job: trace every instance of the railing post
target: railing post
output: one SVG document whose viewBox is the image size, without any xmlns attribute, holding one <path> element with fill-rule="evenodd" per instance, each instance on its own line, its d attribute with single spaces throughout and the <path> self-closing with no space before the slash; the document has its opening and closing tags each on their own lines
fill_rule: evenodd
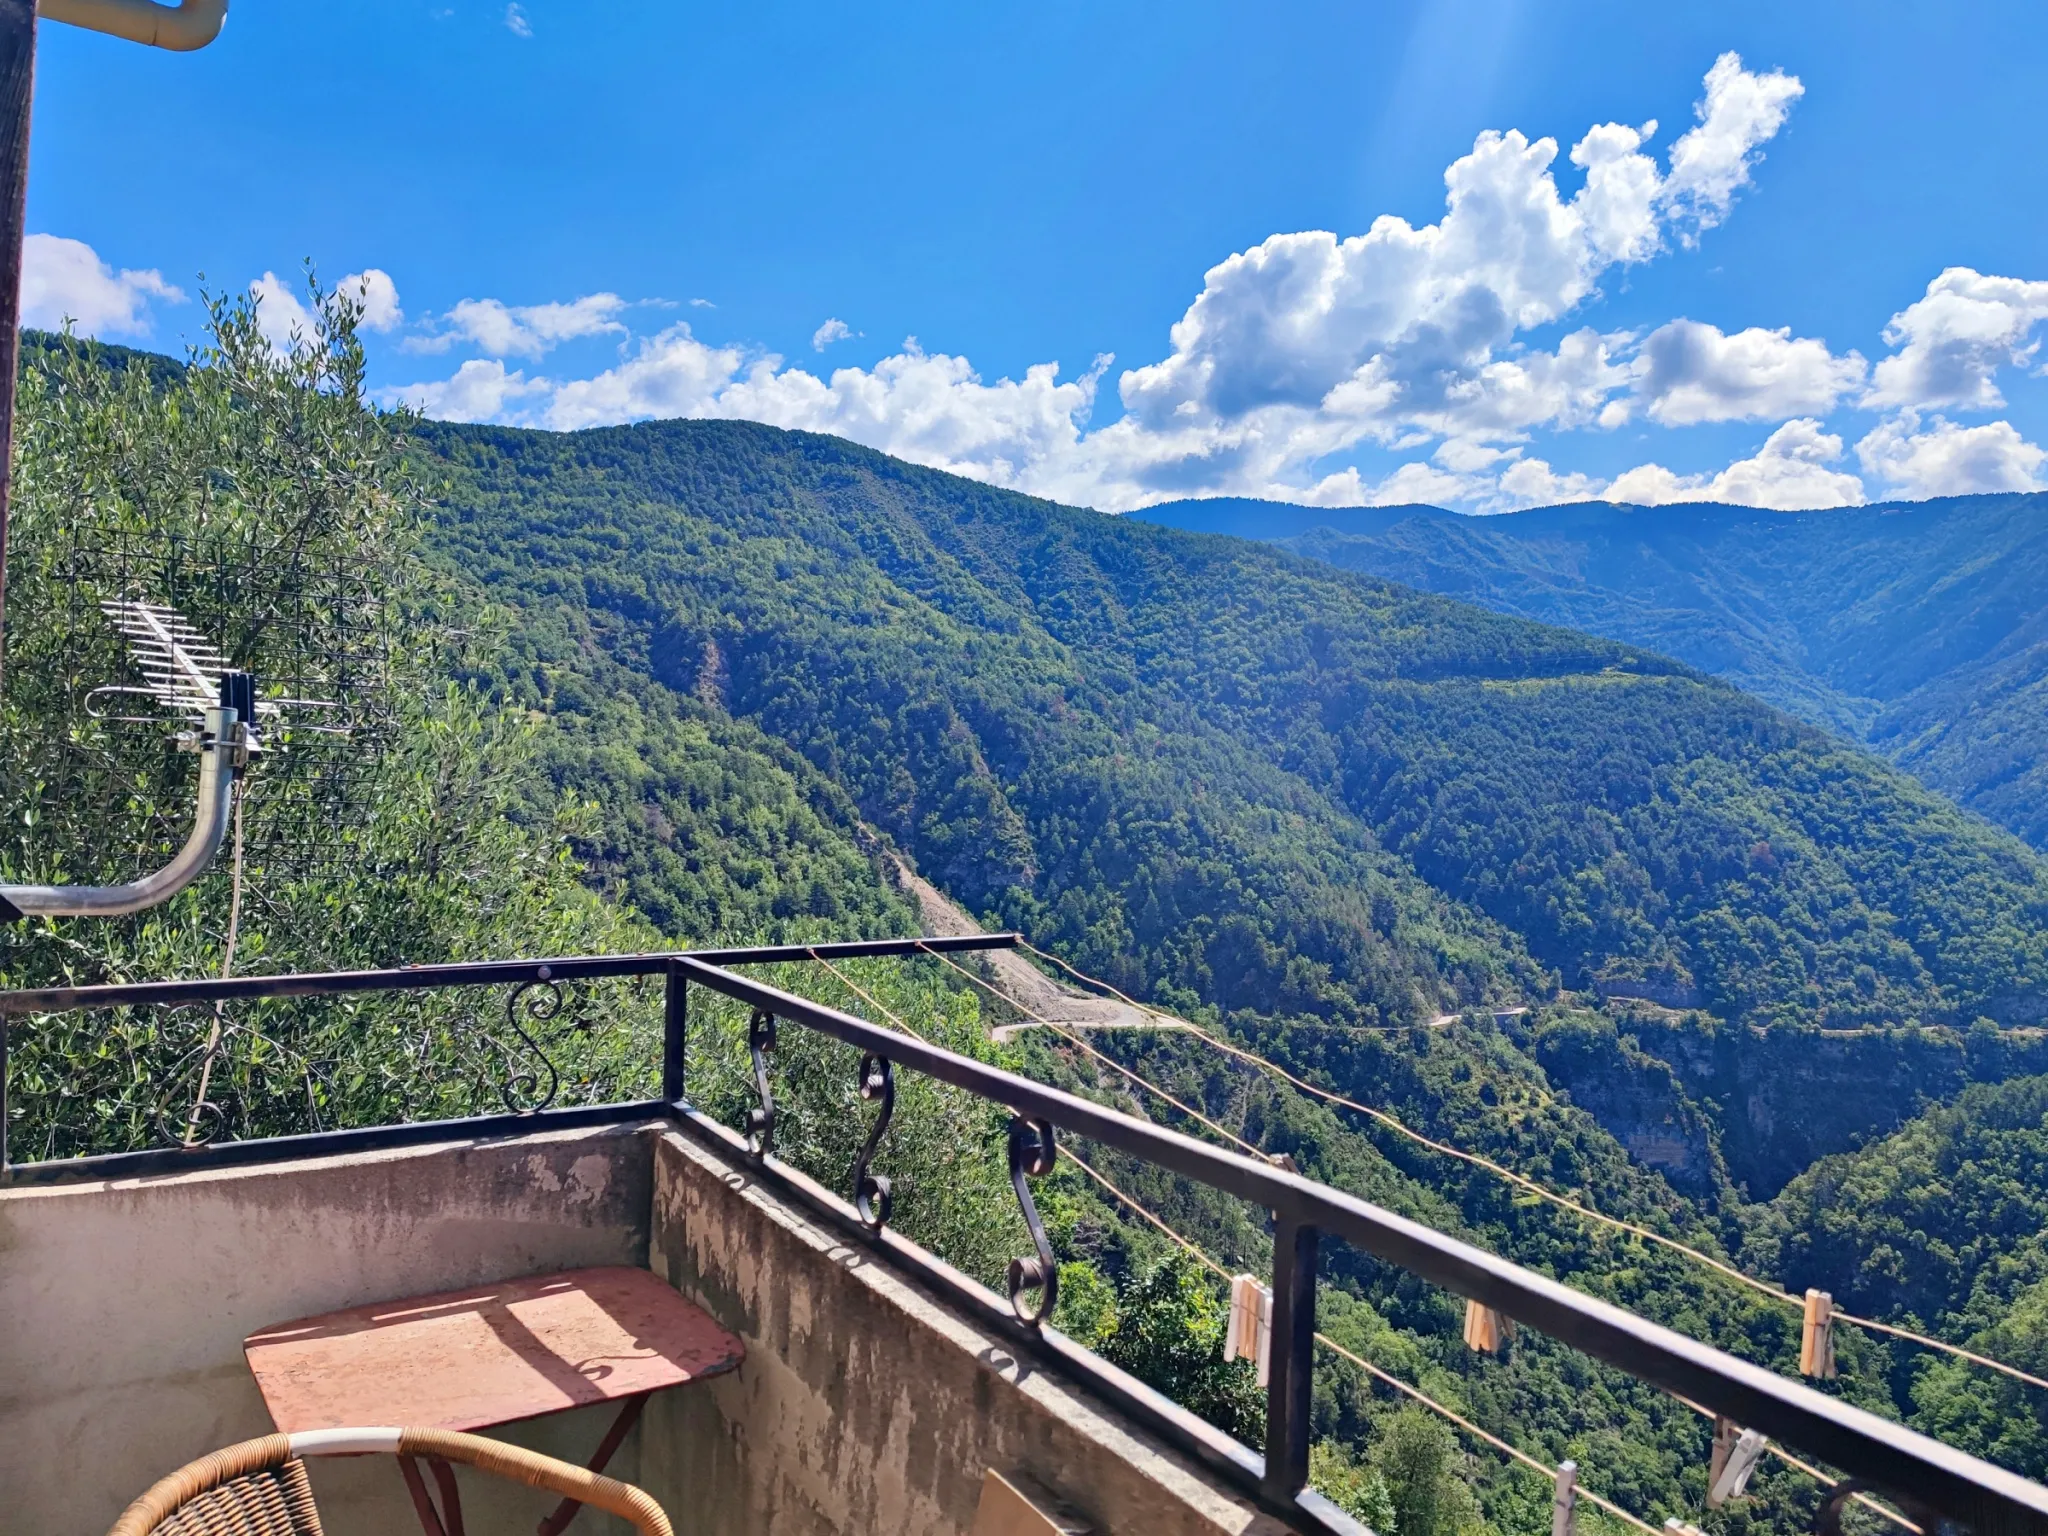
<svg viewBox="0 0 2048 1536">
<path fill-rule="evenodd" d="M 687 1027 L 687 977 L 676 962 L 670 961 L 666 969 L 664 1008 L 664 1039 L 662 1085 L 662 1098 L 671 1104 L 681 1100 L 685 1093 L 685 1051 Z"/>
<path fill-rule="evenodd" d="M 1315 1228 L 1283 1216 L 1277 1219 L 1274 1242 L 1273 1303 L 1264 1484 L 1270 1494 L 1292 1500 L 1307 1483 L 1310 1455 L 1312 1390 L 1311 1375 L 1315 1328 L 1315 1296 L 1319 1235 Z"/>
</svg>

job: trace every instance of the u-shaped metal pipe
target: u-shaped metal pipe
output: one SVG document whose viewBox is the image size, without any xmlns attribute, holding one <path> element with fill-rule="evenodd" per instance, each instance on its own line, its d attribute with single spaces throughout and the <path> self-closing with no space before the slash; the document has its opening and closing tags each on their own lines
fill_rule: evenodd
<svg viewBox="0 0 2048 1536">
<path fill-rule="evenodd" d="M 226 707 L 208 710 L 198 789 L 198 806 L 192 831 L 179 853 L 165 866 L 135 882 L 113 886 L 0 885 L 0 895 L 24 916 L 113 917 L 129 915 L 159 905 L 187 887 L 210 866 L 222 842 L 228 824 L 237 753 L 240 749 L 237 711 Z"/>
<path fill-rule="evenodd" d="M 227 0 L 182 0 L 176 5 L 159 4 L 154 0 L 37 0 L 38 16 L 171 51 L 193 51 L 209 45 L 220 33 L 227 11 Z"/>
</svg>

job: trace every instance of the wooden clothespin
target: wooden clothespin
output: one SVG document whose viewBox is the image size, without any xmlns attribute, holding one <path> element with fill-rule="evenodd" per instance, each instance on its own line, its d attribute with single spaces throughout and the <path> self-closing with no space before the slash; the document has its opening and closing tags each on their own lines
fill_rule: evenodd
<svg viewBox="0 0 2048 1536">
<path fill-rule="evenodd" d="M 1576 1492 L 1577 1470 L 1574 1460 L 1565 1460 L 1559 1464 L 1555 1473 L 1552 1536 L 1576 1536 Z"/>
<path fill-rule="evenodd" d="M 1716 1417 L 1707 1502 L 1709 1508 L 1718 1508 L 1732 1499 L 1741 1497 L 1767 1443 L 1767 1438 L 1757 1431 L 1744 1429 L 1725 1418 Z"/>
<path fill-rule="evenodd" d="M 1668 1517 L 1664 1523 L 1664 1530 L 1672 1536 L 1705 1536 L 1696 1524 L 1681 1521 L 1675 1517 Z"/>
<path fill-rule="evenodd" d="M 1467 1345 L 1474 1350 L 1489 1353 L 1498 1353 L 1512 1337 L 1513 1327 L 1511 1320 L 1474 1300 L 1467 1299 L 1463 1338 Z"/>
<path fill-rule="evenodd" d="M 1248 1359 L 1255 1362 L 1258 1382 L 1262 1386 L 1269 1384 L 1272 1305 L 1272 1291 L 1249 1274 L 1240 1274 L 1232 1279 L 1229 1318 L 1223 1349 L 1225 1360 Z"/>
<path fill-rule="evenodd" d="M 1805 1293 L 1800 1366 L 1801 1374 L 1818 1379 L 1831 1379 L 1837 1375 L 1832 1334 L 1832 1299 L 1829 1293 L 1809 1288 Z"/>
</svg>

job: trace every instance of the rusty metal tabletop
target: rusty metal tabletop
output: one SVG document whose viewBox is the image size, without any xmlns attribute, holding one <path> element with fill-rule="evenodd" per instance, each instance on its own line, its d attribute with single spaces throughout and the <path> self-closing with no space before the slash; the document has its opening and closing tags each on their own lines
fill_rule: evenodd
<svg viewBox="0 0 2048 1536">
<path fill-rule="evenodd" d="M 635 1397 L 735 1369 L 744 1355 L 742 1342 L 656 1276 L 642 1268 L 604 1267 L 533 1276 L 344 1310 L 267 1327 L 245 1339 L 246 1358 L 276 1425 L 283 1433 L 370 1424 L 475 1431 L 584 1405 Z"/>
</svg>

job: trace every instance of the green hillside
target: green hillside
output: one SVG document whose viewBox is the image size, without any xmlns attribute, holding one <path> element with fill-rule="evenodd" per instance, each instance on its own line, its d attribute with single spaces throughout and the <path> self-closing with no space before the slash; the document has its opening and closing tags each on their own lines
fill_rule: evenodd
<svg viewBox="0 0 2048 1536">
<path fill-rule="evenodd" d="M 1792 1287 L 1813 1283 L 1808 1252 L 1771 1241 L 1792 1205 L 1749 1208 L 1819 1156 L 1905 1127 L 1974 1076 L 2023 1070 L 2037 1046 L 1963 1048 L 1947 1023 L 2037 1018 L 2047 897 L 2040 858 L 1867 755 L 1657 655 L 1483 612 L 1251 544 L 1102 518 L 911 467 L 842 442 L 735 423 L 666 423 L 564 436 L 425 423 L 419 474 L 440 487 L 437 556 L 519 610 L 498 674 L 570 740 L 601 736 L 614 693 L 653 686 L 679 707 L 761 733 L 844 794 L 852 823 L 894 843 L 954 896 L 1132 991 L 1178 1008 L 1417 1127 L 1725 1254 L 1753 1242 L 1753 1266 Z M 1495 1178 L 1280 1089 L 1185 1039 L 1112 1041 L 1117 1055 L 1230 1129 L 1322 1177 L 1782 1369 L 1797 1355 L 1796 1313 L 1526 1199 Z M 1631 1508 L 1696 1516 L 1705 1427 L 1673 1404 L 1536 1339 L 1497 1362 L 1463 1348 L 1456 1305 L 1380 1265 L 1337 1251 L 1329 1259 L 1326 1327 L 1550 1460 L 1572 1454 Z M 1062 1323 L 1240 1434 L 1257 1406 L 1213 1368 L 1214 1293 L 1151 1234 L 1071 1177 L 1052 1218 L 1062 1254 L 1081 1264 Z M 1989 1391 L 1973 1378 L 1942 1395 L 1912 1349 L 1845 1333 L 1843 1391 L 1864 1405 L 1929 1424 Z M 1264 1267 L 1266 1235 L 1241 1209 L 1095 1149 L 1101 1168 L 1229 1266 Z M 1389 1407 L 1335 1367 L 1319 1375 L 1318 1429 L 1340 1443 L 1386 1443 Z M 1143 1114 L 1164 1111 L 1042 1037 L 1024 1036 L 1017 1064 Z M 1548 1509 L 1515 1472 L 1483 1460 L 1468 1469 L 1494 1528 L 1540 1533 Z M 1711 1009 L 1615 1019 L 1547 997 L 1601 982 Z M 1825 1025 L 1881 1028 L 1819 1083 L 1783 1070 Z M 636 865 L 648 837 L 627 796 L 582 850 L 597 867 Z M 1484 1001 L 1538 1003 L 1523 1023 L 1358 1034 Z M 1758 1531 L 1800 1524 L 1811 1493 L 1776 1473 L 1742 1521 Z M 2012 1464 L 2040 1471 L 2047 1453 L 2030 1441 L 1999 1445 Z"/>
<path fill-rule="evenodd" d="M 428 423 L 418 438 L 444 504 L 432 541 L 447 562 L 526 614 L 507 665 L 553 710 L 576 712 L 578 682 L 545 656 L 595 649 L 626 672 L 715 706 L 790 746 L 950 894 L 1067 952 L 1089 969 L 1165 1001 L 1366 1024 L 1403 1023 L 1470 1003 L 1606 985 L 1753 1023 L 2024 1022 L 2048 1002 L 2048 865 L 1867 755 L 1682 666 L 1641 650 L 1489 613 L 1253 545 L 1068 509 L 904 464 L 840 441 L 740 423 L 671 422 L 566 435 Z M 644 839 L 614 819 L 618 859 Z"/>
<path fill-rule="evenodd" d="M 2048 845 L 2048 611 L 2037 598 L 2048 563 L 2048 501 L 2038 495 L 1994 495 L 1801 513 L 1701 505 L 1652 508 L 1583 504 L 1477 519 L 1423 507 L 1316 510 L 1237 500 L 1173 503 L 1136 514 L 1149 521 L 1270 540 L 1316 558 L 1505 612 L 1649 647 L 1725 679 L 1791 713 L 1864 742 L 1965 806 L 2040 846 Z"/>
<path fill-rule="evenodd" d="M 1967 1089 L 1955 1101 L 1856 1153 L 1826 1158 L 1795 1180 L 1759 1215 L 1745 1256 L 1750 1262 L 1809 1275 L 1852 1310 L 1914 1323 L 2036 1374 L 2048 1366 L 2048 1248 L 2042 1241 L 2048 1212 L 2048 1078 L 2035 1076 Z M 2048 1393 L 1946 1360 L 1928 1364 L 1909 1380 L 1918 1420 L 1930 1431 L 1978 1455 L 2036 1469 L 2048 1462 Z"/>
</svg>

